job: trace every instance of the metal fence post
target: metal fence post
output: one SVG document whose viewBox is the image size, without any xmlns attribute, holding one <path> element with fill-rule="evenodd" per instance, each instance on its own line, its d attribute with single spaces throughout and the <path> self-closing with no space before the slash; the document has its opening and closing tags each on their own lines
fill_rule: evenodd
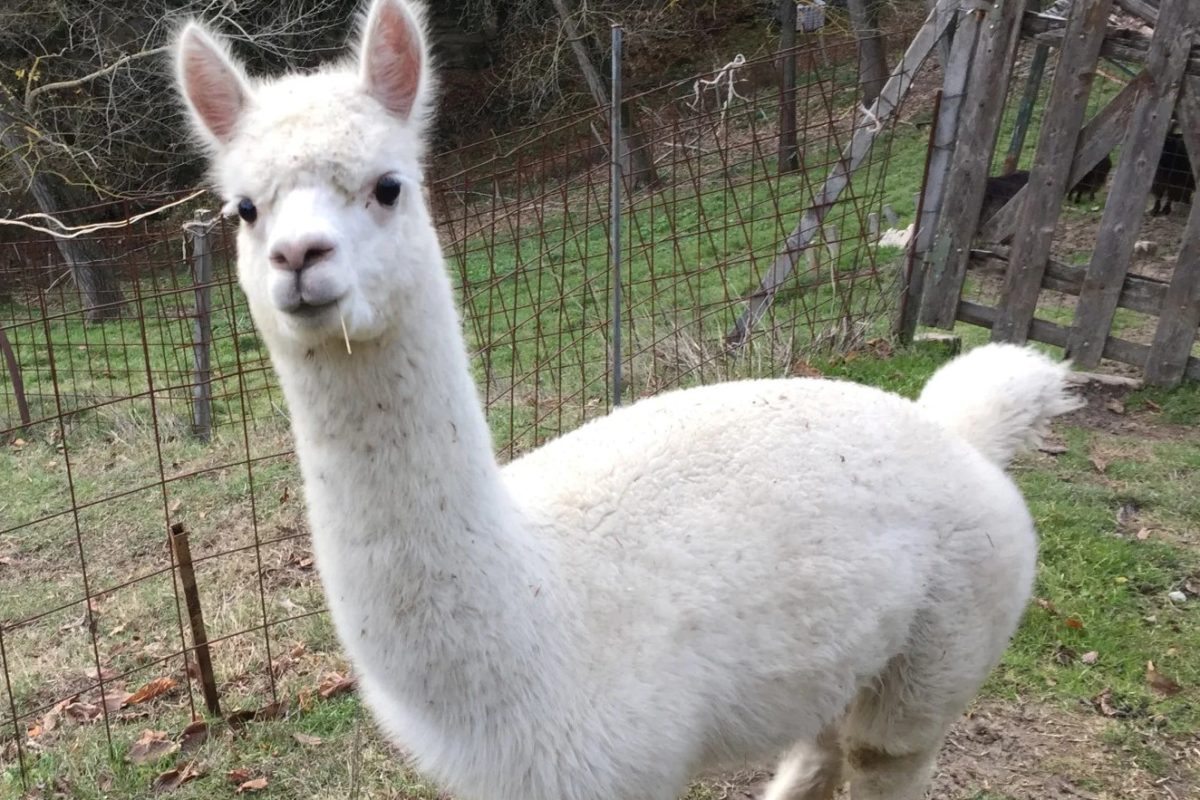
<svg viewBox="0 0 1200 800">
<path fill-rule="evenodd" d="M 202 441 L 209 442 L 212 432 L 211 312 L 212 256 L 209 238 L 211 227 L 207 222 L 201 220 L 198 215 L 197 222 L 187 228 L 192 232 L 193 248 L 193 281 L 195 301 L 195 312 L 193 338 L 194 371 L 193 376 L 193 434 Z"/>
<path fill-rule="evenodd" d="M 623 140 L 620 109 L 622 96 L 621 85 L 621 61 L 622 29 L 619 24 L 612 24 L 611 31 L 610 155 L 611 159 L 610 198 L 610 254 L 612 274 L 612 402 L 614 407 L 621 406 L 622 380 L 621 309 L 621 211 L 622 151 Z"/>
</svg>

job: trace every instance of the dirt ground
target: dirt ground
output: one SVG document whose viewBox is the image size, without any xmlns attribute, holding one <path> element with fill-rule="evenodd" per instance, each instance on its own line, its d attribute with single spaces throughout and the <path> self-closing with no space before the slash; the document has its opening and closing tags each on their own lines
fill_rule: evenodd
<svg viewBox="0 0 1200 800">
<path fill-rule="evenodd" d="M 1052 800 L 1059 797 L 1086 800 L 1178 800 L 1197 797 L 1196 771 L 1200 766 L 1200 734 L 1186 740 L 1144 739 L 1135 746 L 1105 743 L 1105 734 L 1115 723 L 1089 710 L 1065 713 L 1033 704 L 986 702 L 973 709 L 951 732 L 941 754 L 930 800 Z M 766 772 L 747 772 L 732 777 L 728 782 L 712 784 L 714 800 L 757 800 L 771 775 Z M 1157 777 L 1145 768 L 1143 759 L 1157 759 L 1164 777 Z"/>
</svg>

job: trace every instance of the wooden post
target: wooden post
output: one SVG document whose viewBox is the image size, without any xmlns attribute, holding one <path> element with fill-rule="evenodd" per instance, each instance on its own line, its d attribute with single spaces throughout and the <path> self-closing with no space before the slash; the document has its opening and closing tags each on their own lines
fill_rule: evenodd
<svg viewBox="0 0 1200 800">
<path fill-rule="evenodd" d="M 202 688 L 207 710 L 214 716 L 220 716 L 219 696 L 217 691 L 206 632 L 189 544 L 188 535 L 182 523 L 174 523 L 170 529 L 170 539 L 184 592 L 192 634 L 194 651 L 201 678 Z"/>
<path fill-rule="evenodd" d="M 1163 303 L 1158 325 L 1145 368 L 1145 379 L 1148 384 L 1171 387 L 1178 384 L 1183 378 L 1200 321 L 1200 198 L 1194 198 L 1183 240 Z M 1179 120 L 1194 175 L 1200 177 L 1200 78 L 1190 77 L 1184 83 L 1178 107 Z"/>
<path fill-rule="evenodd" d="M 198 219 L 192 230 L 193 252 L 193 281 L 195 304 L 193 342 L 193 433 L 200 441 L 210 442 L 212 432 L 211 311 L 211 287 L 213 272 L 208 225 Z"/>
<path fill-rule="evenodd" d="M 906 345 L 911 344 L 914 338 L 919 316 L 919 304 L 923 289 L 924 276 L 917 257 L 917 241 L 921 234 L 920 225 L 923 218 L 926 193 L 929 186 L 930 170 L 936 142 L 937 124 L 931 126 L 922 181 L 922 190 L 916 198 L 915 224 L 912 239 L 909 244 L 905 270 L 905 284 L 900 300 L 899 313 L 893 330 L 902 344 Z M 934 95 L 933 114 L 935 121 L 940 115 L 940 108 L 944 92 L 940 90 Z"/>
<path fill-rule="evenodd" d="M 1043 77 L 1045 67 L 1049 52 L 1049 45 L 1039 44 L 1035 48 L 1030 64 L 1029 72 L 1003 167 L 1003 173 L 1008 174 L 1017 169 Z"/>
<path fill-rule="evenodd" d="M 1170 123 L 1186 61 L 1200 21 L 1193 0 L 1164 0 L 1147 59 L 1146 70 L 1153 78 L 1144 92 L 1138 96 L 1131 121 L 1123 141 L 1121 158 L 1116 167 L 1113 183 L 1100 225 L 1094 250 L 1077 306 L 1067 350 L 1068 355 L 1084 370 L 1096 366 L 1102 356 L 1116 308 L 1123 277 L 1128 268 L 1145 209 L 1145 203 L 1156 169 Z"/>
<path fill-rule="evenodd" d="M 777 164 L 778 172 L 782 174 L 799 170 L 799 157 L 797 145 L 796 114 L 796 0 L 780 0 L 781 29 L 778 55 L 780 83 L 779 108 L 779 134 Z"/>
<path fill-rule="evenodd" d="M 3 354 L 9 374 L 17 410 L 23 426 L 28 426 L 32 423 L 24 388 L 20 366 L 10 342 L 3 328 L 0 328 L 0 350 Z"/>
<path fill-rule="evenodd" d="M 848 184 L 850 176 L 858 167 L 869 152 L 875 137 L 894 114 L 911 86 L 917 71 L 933 49 L 952 19 L 949 14 L 937 14 L 959 0 L 939 0 L 938 6 L 918 31 L 901 61 L 895 68 L 871 111 L 870 119 L 857 127 L 850 143 L 830 172 L 811 206 L 806 209 L 797 225 L 788 236 L 756 291 L 748 297 L 748 305 L 725 338 L 727 347 L 737 349 L 748 339 L 750 331 L 770 306 L 776 293 L 793 270 L 800 256 L 820 229 L 825 216 Z"/>
<path fill-rule="evenodd" d="M 914 315 L 920 314 L 920 304 L 929 267 L 930 250 L 940 217 L 944 199 L 949 166 L 953 155 L 961 109 L 971 68 L 971 61 L 979 31 L 980 19 L 977 13 L 963 8 L 958 19 L 953 42 L 944 61 L 944 76 L 940 104 L 935 115 L 933 150 L 929 157 L 928 172 L 920 218 L 914 232 L 915 250 L 914 272 L 910 287 L 921 291 L 910 298 L 905 314 Z M 904 323 L 905 330 L 915 330 L 918 316 Z"/>
<path fill-rule="evenodd" d="M 921 320 L 927 324 L 948 328 L 954 325 L 961 289 L 965 278 L 970 246 L 978 225 L 992 154 L 995 148 L 1016 49 L 1020 39 L 1020 23 L 1027 0 L 1003 0 L 987 7 L 971 66 L 954 155 L 945 194 L 956 201 L 940 215 L 935 235 L 936 242 L 927 280 Z"/>
<path fill-rule="evenodd" d="M 1018 210 L 1017 229 L 1024 233 L 1014 241 L 999 311 L 992 328 L 992 341 L 1025 342 L 1029 325 L 1034 315 L 1062 204 L 1070 188 L 1070 171 L 1080 129 L 1084 119 L 1096 66 L 1113 0 L 1076 0 L 1070 10 L 1065 39 L 1067 44 L 1061 51 L 1049 102 L 1044 113 L 1038 145 L 1027 186 L 1033 187 L 1032 193 Z"/>
</svg>

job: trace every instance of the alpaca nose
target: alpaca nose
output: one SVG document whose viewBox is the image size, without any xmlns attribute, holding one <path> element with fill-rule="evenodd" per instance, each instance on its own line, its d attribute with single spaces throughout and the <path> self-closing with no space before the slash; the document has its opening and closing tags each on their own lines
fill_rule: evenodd
<svg viewBox="0 0 1200 800">
<path fill-rule="evenodd" d="M 270 249 L 269 258 L 273 267 L 280 270 L 298 272 L 308 268 L 330 255 L 334 249 L 334 243 L 327 235 L 318 234 L 306 234 L 275 242 Z"/>
</svg>

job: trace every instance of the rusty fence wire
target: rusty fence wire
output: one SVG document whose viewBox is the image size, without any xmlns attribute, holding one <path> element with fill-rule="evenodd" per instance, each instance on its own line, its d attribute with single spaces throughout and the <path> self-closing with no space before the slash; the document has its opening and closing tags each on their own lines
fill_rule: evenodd
<svg viewBox="0 0 1200 800">
<path fill-rule="evenodd" d="M 218 697 L 222 715 L 307 702 L 328 674 L 346 674 L 313 568 L 283 398 L 235 281 L 233 222 L 183 226 L 218 201 L 207 195 L 170 218 L 153 217 L 92 235 L 93 249 L 119 280 L 116 318 L 93 323 L 52 239 L 31 233 L 0 232 L 0 324 L 6 356 L 0 376 L 0 773 L 38 778 L 59 751 L 98 739 L 110 750 L 126 746 L 151 716 L 155 727 L 179 731 Z M 913 217 L 928 132 L 927 98 L 938 78 L 921 79 L 836 204 L 826 209 L 819 233 L 747 337 L 729 337 L 790 233 L 861 126 L 875 124 L 859 110 L 855 48 L 845 37 L 808 37 L 795 49 L 798 168 L 780 175 L 776 58 L 745 59 L 626 98 L 635 127 L 621 213 L 624 401 L 687 385 L 751 376 L 808 374 L 810 361 L 856 350 L 887 336 L 899 298 L 904 249 L 878 245 L 887 228 L 901 230 Z M 465 330 L 499 453 L 505 460 L 612 408 L 607 114 L 595 111 L 567 116 L 436 156 L 427 191 L 463 309 Z M 93 217 L 129 218 L 123 207 L 94 210 Z M 197 402 L 208 404 L 207 430 L 197 429 Z"/>
</svg>

